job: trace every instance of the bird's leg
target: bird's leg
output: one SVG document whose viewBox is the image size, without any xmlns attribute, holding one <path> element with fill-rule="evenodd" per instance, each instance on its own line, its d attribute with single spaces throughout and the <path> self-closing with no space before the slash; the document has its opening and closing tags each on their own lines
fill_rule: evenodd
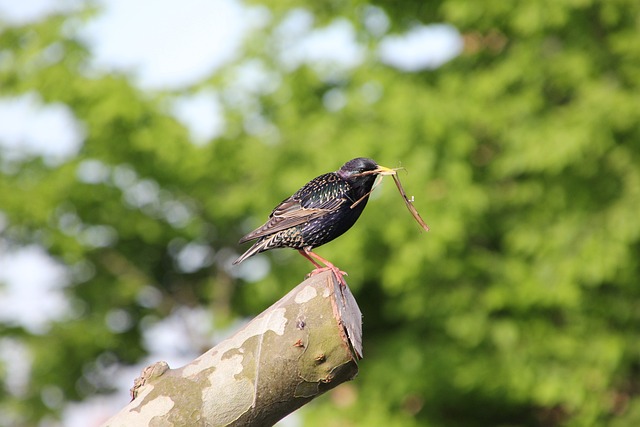
<svg viewBox="0 0 640 427">
<path fill-rule="evenodd" d="M 331 270 L 342 286 L 346 288 L 346 282 L 343 277 L 343 276 L 348 274 L 341 270 L 330 262 L 318 255 L 314 253 L 306 247 L 298 250 L 300 253 L 302 255 L 310 261 L 316 268 L 308 275 L 311 276 L 316 275 L 323 271 Z M 315 260 L 317 260 L 326 265 L 323 267 Z"/>
<path fill-rule="evenodd" d="M 315 269 L 319 269 L 324 268 L 319 264 L 310 256 L 311 252 L 311 251 L 305 248 L 306 249 L 298 249 L 299 253 L 302 255 L 312 263 L 317 268 Z"/>
</svg>

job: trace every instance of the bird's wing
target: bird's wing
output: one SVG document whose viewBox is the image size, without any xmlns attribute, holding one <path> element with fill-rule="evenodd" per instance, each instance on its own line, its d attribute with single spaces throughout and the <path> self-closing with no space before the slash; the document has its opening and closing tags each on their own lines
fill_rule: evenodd
<svg viewBox="0 0 640 427">
<path fill-rule="evenodd" d="M 318 204 L 314 207 L 303 207 L 295 195 L 281 202 L 272 212 L 267 222 L 263 225 L 240 239 L 239 243 L 242 243 L 275 233 L 307 222 L 325 215 L 334 211 L 347 200 L 342 198 L 329 200 L 323 203 Z"/>
</svg>

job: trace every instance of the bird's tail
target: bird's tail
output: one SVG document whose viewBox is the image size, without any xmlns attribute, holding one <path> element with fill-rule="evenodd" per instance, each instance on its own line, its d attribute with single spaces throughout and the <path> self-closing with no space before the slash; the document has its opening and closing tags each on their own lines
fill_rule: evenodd
<svg viewBox="0 0 640 427">
<path fill-rule="evenodd" d="M 255 243 L 244 253 L 231 264 L 237 265 L 246 259 L 256 254 L 264 251 L 270 248 L 268 247 L 269 243 L 269 240 L 260 240 Z"/>
</svg>

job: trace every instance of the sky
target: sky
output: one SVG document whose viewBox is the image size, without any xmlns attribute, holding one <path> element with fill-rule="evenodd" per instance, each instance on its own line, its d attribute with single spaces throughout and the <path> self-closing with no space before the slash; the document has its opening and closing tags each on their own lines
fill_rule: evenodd
<svg viewBox="0 0 640 427">
<path fill-rule="evenodd" d="M 114 71 L 128 73 L 142 90 L 155 91 L 184 89 L 196 84 L 239 55 L 244 37 L 252 30 L 266 25 L 272 18 L 263 6 L 244 6 L 237 0 L 185 0 L 179 4 L 172 0 L 100 0 L 103 12 L 79 30 L 79 37 L 91 47 L 93 72 L 102 73 Z M 54 104 L 44 105 L 38 94 L 32 93 L 13 98 L 2 98 L 0 92 L 0 117 L 11 118 L 0 122 L 0 145 L 5 157 L 18 159 L 40 154 L 51 164 L 63 161 L 77 152 L 85 135 L 81 125 L 64 105 Z M 358 66 L 364 59 L 366 52 L 364 46 L 358 44 L 354 27 L 347 19 L 338 18 L 324 27 L 315 26 L 312 14 L 304 9 L 293 9 L 277 27 L 275 37 L 281 53 L 278 59 L 284 69 L 292 70 L 306 63 L 320 71 L 348 69 Z M 404 34 L 387 34 L 389 22 L 383 11 L 376 7 L 367 7 L 364 14 L 365 25 L 371 33 L 381 38 L 376 54 L 383 63 L 407 72 L 436 68 L 459 54 L 462 48 L 462 38 L 455 28 L 446 24 L 416 25 Z M 194 143 L 203 145 L 224 130 L 218 94 L 209 89 L 174 97 L 171 112 L 189 129 Z M 0 0 L 0 20 L 16 25 L 33 22 L 50 13 L 72 10 L 78 7 L 80 0 Z M 274 84 L 273 76 L 266 76 L 260 65 L 249 61 L 239 74 L 237 83 L 247 90 Z M 26 126 L 35 121 L 39 126 Z"/>
<path fill-rule="evenodd" d="M 171 90 L 177 93 L 169 110 L 189 130 L 194 144 L 205 144 L 225 129 L 218 93 L 210 88 L 187 94 L 187 90 L 242 53 L 242 42 L 248 33 L 269 23 L 272 18 L 266 7 L 254 5 L 249 7 L 236 0 L 100 0 L 102 12 L 79 30 L 78 36 L 88 44 L 92 53 L 91 72 L 104 73 L 115 71 L 127 73 L 141 90 L 152 92 Z M 11 247 L 0 238 L 0 322 L 22 326 L 34 334 L 45 334 L 49 323 L 73 314 L 73 307 L 63 294 L 69 271 L 36 245 L 19 248 Z M 87 131 L 67 106 L 57 103 L 45 103 L 36 91 L 9 98 L 2 95 L 0 87 L 0 168 L 10 167 L 11 163 L 38 156 L 53 167 L 74 157 L 81 148 Z M 158 360 L 167 360 L 171 366 L 180 366 L 196 356 L 192 349 L 214 343 L 221 335 L 193 325 L 211 324 L 211 314 L 200 310 L 180 310 L 146 330 L 145 338 L 150 356 L 137 367 L 120 369 L 113 377 L 124 379 L 117 384 L 118 392 L 110 397 L 96 397 L 82 403 L 66 404 L 57 389 L 43 390 L 43 397 L 50 405 L 64 407 L 63 425 L 74 427 L 99 423 L 128 403 L 128 389 L 142 367 Z M 348 70 L 361 64 L 367 53 L 366 48 L 358 43 L 354 27 L 346 18 L 338 18 L 323 27 L 318 27 L 311 13 L 303 9 L 293 9 L 277 26 L 273 36 L 281 53 L 277 59 L 284 70 L 292 70 L 306 63 L 322 74 Z M 388 34 L 389 22 L 384 12 L 375 6 L 364 10 L 364 25 L 380 42 L 375 53 L 381 62 L 406 72 L 434 69 L 458 55 L 462 49 L 462 38 L 454 27 L 444 24 L 416 25 L 403 34 Z M 79 7 L 81 0 L 0 0 L 0 25 L 21 25 L 37 21 L 50 14 L 71 11 Z M 11 366 L 6 382 L 18 394 L 29 375 L 29 359 L 26 349 L 14 340 L 0 337 L 0 359 Z M 260 63 L 248 59 L 240 68 L 233 84 L 247 92 L 274 89 L 279 80 L 266 72 Z M 177 260 L 187 272 L 207 260 L 206 247 L 188 244 Z M 108 173 L 127 173 L 108 170 L 104 165 L 84 163 L 78 169 L 78 180 L 101 180 Z M 132 202 L 153 196 L 153 188 L 131 181 Z M 128 320 L 121 313 L 113 312 L 106 321 L 111 328 L 123 327 Z M 339 92 L 325 98 L 327 109 L 339 109 L 342 103 Z M 93 239 L 108 238 L 108 230 L 93 230 Z M 0 234 L 8 223 L 0 208 Z M 268 263 L 264 262 L 251 271 L 268 272 Z M 295 416 L 283 421 L 282 425 L 298 425 Z M 239 269 L 237 275 L 251 273 Z M 153 300 L 153 288 L 147 296 Z"/>
</svg>

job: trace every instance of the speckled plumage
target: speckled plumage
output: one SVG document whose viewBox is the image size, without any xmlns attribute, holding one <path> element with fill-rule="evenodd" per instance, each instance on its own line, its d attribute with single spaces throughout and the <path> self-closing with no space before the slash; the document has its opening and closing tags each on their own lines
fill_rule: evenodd
<svg viewBox="0 0 640 427">
<path fill-rule="evenodd" d="M 356 158 L 344 164 L 338 171 L 320 175 L 306 184 L 290 197 L 284 200 L 272 211 L 267 222 L 241 239 L 240 243 L 258 239 L 252 246 L 232 264 L 238 264 L 250 256 L 270 249 L 287 247 L 297 249 L 315 265 L 319 266 L 309 255 L 320 260 L 333 269 L 332 265 L 315 254 L 311 254 L 311 249 L 318 247 L 331 241 L 341 235 L 353 226 L 366 206 L 370 192 L 378 174 L 389 174 L 390 169 L 379 166 L 375 161 L 365 158 Z M 364 197 L 362 201 L 353 206 L 359 200 Z"/>
</svg>

